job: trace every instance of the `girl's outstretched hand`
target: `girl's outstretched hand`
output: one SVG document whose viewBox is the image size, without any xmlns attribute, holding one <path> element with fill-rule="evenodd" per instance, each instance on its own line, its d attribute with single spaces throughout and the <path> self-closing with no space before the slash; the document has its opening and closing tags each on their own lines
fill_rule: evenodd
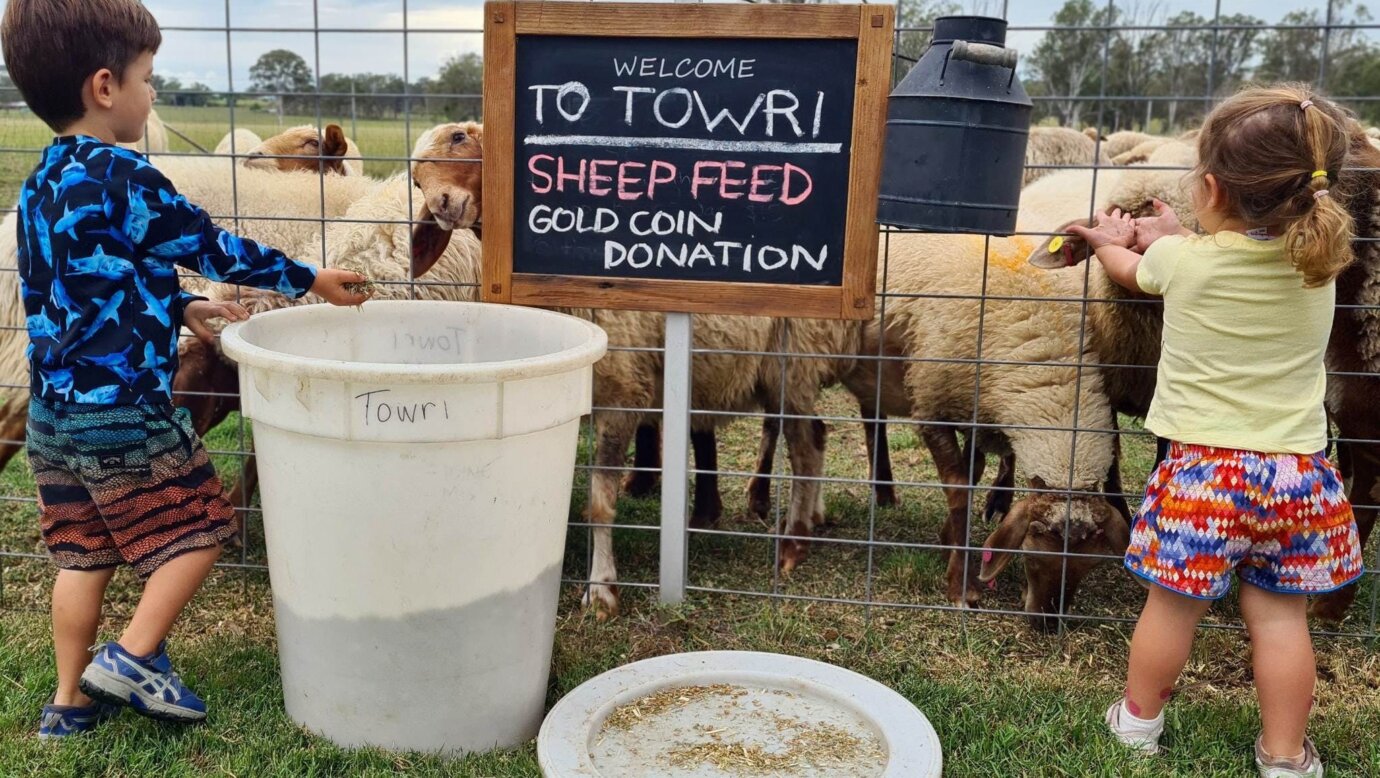
<svg viewBox="0 0 1380 778">
<path fill-rule="evenodd" d="M 1136 225 L 1131 216 L 1116 208 L 1110 214 L 1096 213 L 1094 226 L 1090 228 L 1075 224 L 1069 226 L 1069 231 L 1084 239 L 1093 250 L 1108 246 L 1117 246 L 1129 249 L 1135 247 L 1137 240 Z"/>
<path fill-rule="evenodd" d="M 1174 235 L 1188 234 L 1181 224 L 1174 210 L 1170 206 L 1155 198 L 1153 202 L 1157 215 L 1135 219 L 1135 241 L 1134 250 L 1143 254 L 1151 244 L 1163 237 Z"/>
</svg>

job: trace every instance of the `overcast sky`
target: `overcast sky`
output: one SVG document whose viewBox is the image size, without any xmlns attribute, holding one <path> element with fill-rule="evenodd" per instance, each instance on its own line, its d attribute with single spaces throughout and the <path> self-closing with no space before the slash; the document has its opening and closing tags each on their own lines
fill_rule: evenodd
<svg viewBox="0 0 1380 778">
<path fill-rule="evenodd" d="M 298 52 L 315 68 L 318 54 L 318 38 L 311 31 L 315 14 L 318 27 L 400 31 L 404 26 L 402 0 L 230 0 L 229 27 L 265 29 L 230 33 L 227 58 L 226 9 L 224 0 L 145 0 L 164 28 L 209 27 L 221 29 L 206 31 L 168 29 L 155 66 L 161 74 L 189 83 L 199 81 L 219 91 L 233 86 L 239 90 L 248 89 L 248 69 L 263 52 L 284 47 Z M 405 63 L 410 80 L 435 73 L 448 56 L 481 49 L 482 3 L 471 0 L 408 0 L 406 27 L 413 32 L 405 37 L 399 32 L 320 33 L 319 38 L 319 66 L 322 73 L 403 73 Z M 972 12 L 1001 14 L 1004 4 L 1012 26 L 1046 24 L 1065 0 L 960 0 Z M 1289 8 L 1325 8 L 1327 0 L 1222 0 L 1222 13 L 1253 13 L 1273 22 Z M 1211 17 L 1216 0 L 1116 0 L 1120 4 L 1136 2 L 1143 6 L 1156 2 L 1170 13 L 1190 9 Z M 1009 44 L 1028 51 L 1043 33 L 1013 30 Z M 451 30 L 476 30 L 468 33 Z"/>
</svg>

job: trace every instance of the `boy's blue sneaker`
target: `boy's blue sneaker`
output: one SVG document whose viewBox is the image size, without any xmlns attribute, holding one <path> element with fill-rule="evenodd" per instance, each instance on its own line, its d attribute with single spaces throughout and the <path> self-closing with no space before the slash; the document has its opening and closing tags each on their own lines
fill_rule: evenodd
<svg viewBox="0 0 1380 778">
<path fill-rule="evenodd" d="M 40 740 L 58 739 L 89 732 L 101 724 L 119 713 L 119 707 L 96 701 L 88 706 L 64 706 L 51 703 L 44 706 L 37 735 Z"/>
<path fill-rule="evenodd" d="M 141 715 L 170 722 L 191 723 L 203 721 L 207 715 L 204 702 L 183 684 L 171 665 L 164 641 L 152 657 L 139 657 L 129 653 L 116 643 L 110 642 L 97 646 L 92 661 L 83 672 L 79 685 L 83 692 L 94 699 L 117 705 L 128 706 Z"/>
</svg>

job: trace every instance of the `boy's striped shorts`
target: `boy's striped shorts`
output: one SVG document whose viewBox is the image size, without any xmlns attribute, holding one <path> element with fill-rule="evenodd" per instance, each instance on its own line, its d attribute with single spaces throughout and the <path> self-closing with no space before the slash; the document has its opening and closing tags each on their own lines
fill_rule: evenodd
<svg viewBox="0 0 1380 778">
<path fill-rule="evenodd" d="M 33 398 L 28 419 L 28 455 L 38 489 L 42 538 L 59 568 L 92 571 L 128 563 L 144 579 L 172 558 L 189 551 L 218 546 L 236 533 L 236 517 L 208 455 L 191 426 L 189 414 L 170 405 L 107 406 L 56 402 Z"/>
</svg>

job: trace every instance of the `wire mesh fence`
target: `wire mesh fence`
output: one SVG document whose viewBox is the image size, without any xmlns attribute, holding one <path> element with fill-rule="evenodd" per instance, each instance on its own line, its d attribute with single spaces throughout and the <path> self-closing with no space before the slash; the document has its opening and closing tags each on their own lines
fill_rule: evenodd
<svg viewBox="0 0 1380 778">
<path fill-rule="evenodd" d="M 1192 164 L 1190 134 L 1213 104 L 1252 78 L 1310 80 L 1370 123 L 1380 109 L 1367 65 L 1380 62 L 1369 15 L 1346 0 L 1328 0 L 1256 20 L 1248 4 L 1228 2 L 942 2 L 899 0 L 893 78 L 897 82 L 926 49 L 934 16 L 961 11 L 1007 17 L 1041 135 L 1064 135 L 1076 154 L 1029 154 L 1021 223 L 1013 236 L 961 238 L 884 230 L 879 245 L 877 318 L 861 325 L 799 320 L 747 325 L 697 316 L 691 395 L 693 502 L 685 589 L 697 595 L 847 604 L 869 611 L 951 611 L 960 622 L 988 616 L 1029 618 L 1045 629 L 1134 620 L 1143 590 L 1120 565 L 1126 511 L 1134 512 L 1161 447 L 1140 425 L 1154 385 L 1160 303 L 1116 292 L 1085 255 L 1073 267 L 1049 271 L 1030 264 L 1072 221 L 1114 204 L 1141 209 L 1149 195 L 1184 204 L 1183 175 Z M 408 0 L 363 24 L 346 10 L 314 0 L 287 22 L 251 0 L 225 0 L 215 14 L 170 11 L 164 40 L 217 61 L 217 87 L 163 83 L 159 122 L 172 138 L 151 129 L 144 146 L 175 183 L 224 226 L 325 264 L 357 261 L 357 228 L 372 227 L 379 241 L 407 246 L 425 194 L 411 177 L 417 137 L 439 123 L 481 119 L 479 19 Z M 596 410 L 582 437 L 564 580 L 598 610 L 646 607 L 657 590 L 660 341 L 629 343 L 612 339 L 611 350 L 651 355 L 642 394 L 596 393 Z M 38 534 L 37 503 L 22 452 L 28 385 L 23 317 L 18 311 L 12 207 L 0 238 L 0 283 L 8 286 L 10 320 L 0 323 L 0 387 L 7 393 L 0 434 L 8 464 L 0 483 L 0 586 L 21 586 L 50 574 Z M 1356 512 L 1368 525 L 1380 501 L 1380 393 L 1361 325 L 1380 309 L 1344 278 L 1329 369 L 1332 452 L 1346 475 Z M 234 371 L 187 337 L 177 401 L 192 408 L 242 517 L 239 538 L 221 565 L 246 572 L 267 570 L 255 484 L 251 428 L 239 415 Z M 0 163 L 7 206 L 48 138 L 38 120 L 12 107 L 0 113 Z M 1376 637 L 1380 577 L 1368 571 L 1358 586 L 1318 607 L 1338 620 L 1315 621 L 1319 634 Z M 479 256 L 467 281 L 399 275 L 378 280 L 389 297 L 476 300 Z M 365 177 L 324 166 L 320 156 L 331 123 L 355 141 Z M 746 370 L 754 375 L 753 402 L 714 403 L 715 382 Z M 1359 220 L 1357 279 L 1380 278 L 1369 222 Z M 273 174 L 304 166 L 317 172 L 313 187 L 274 197 Z M 1088 483 L 1075 476 L 1081 457 L 1108 458 L 1117 475 Z M 415 59 L 439 46 L 455 52 L 435 76 L 421 76 Z M 328 72 L 355 47 L 372 55 L 357 77 Z M 1012 456 L 1012 439 L 1043 441 L 1049 462 Z M 392 217 L 354 207 L 368 196 L 389 199 Z M 1228 606 L 1213 625 L 1237 629 L 1240 617 Z M 26 599 L 0 592 L 0 608 L 26 607 Z M 1019 506 L 1039 508 L 1039 519 L 1024 527 Z M 594 321 L 614 322 L 625 314 L 594 311 Z M 622 443 L 611 450 L 603 434 L 614 427 Z M 642 396 L 636 406 L 598 398 Z M 265 50 L 250 69 L 245 52 Z"/>
</svg>

